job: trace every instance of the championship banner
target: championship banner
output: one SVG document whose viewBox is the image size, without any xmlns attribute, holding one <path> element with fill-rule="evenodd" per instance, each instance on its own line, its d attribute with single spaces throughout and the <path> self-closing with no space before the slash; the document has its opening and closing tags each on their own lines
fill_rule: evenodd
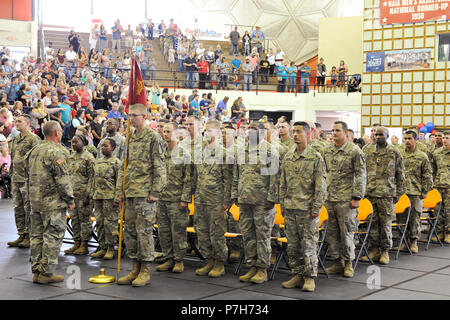
<svg viewBox="0 0 450 320">
<path fill-rule="evenodd" d="M 385 68 L 384 68 L 386 72 L 390 71 L 413 70 L 429 69 L 431 60 L 432 53 L 432 49 L 413 49 L 411 50 L 405 50 L 391 51 L 385 52 Z"/>
<path fill-rule="evenodd" d="M 440 20 L 448 20 L 450 15 L 450 0 L 380 0 L 380 24 L 384 25 L 389 24 L 395 24 L 416 23 Z"/>
<path fill-rule="evenodd" d="M 384 72 L 385 70 L 385 52 L 368 52 L 366 56 L 366 72 Z"/>
</svg>

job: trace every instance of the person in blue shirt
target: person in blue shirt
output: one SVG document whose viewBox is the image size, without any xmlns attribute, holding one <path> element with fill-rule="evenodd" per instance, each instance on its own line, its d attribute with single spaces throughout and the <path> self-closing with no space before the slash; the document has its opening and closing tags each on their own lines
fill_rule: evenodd
<svg viewBox="0 0 450 320">
<path fill-rule="evenodd" d="M 193 115 L 196 116 L 197 116 L 198 112 L 200 109 L 198 100 L 199 96 L 199 95 L 196 94 L 191 102 L 189 106 L 189 109 L 192 110 Z"/>
<path fill-rule="evenodd" d="M 300 92 L 303 93 L 309 93 L 309 78 L 311 74 L 311 70 L 306 61 L 302 64 L 302 65 L 299 70 L 300 72 L 301 83 Z"/>
<path fill-rule="evenodd" d="M 235 72 L 235 70 L 237 74 L 240 74 L 240 71 L 242 63 L 241 60 L 238 59 L 238 55 L 236 53 L 234 58 L 231 63 L 232 65 L 232 74 L 236 73 Z"/>
<path fill-rule="evenodd" d="M 109 111 L 107 115 L 107 119 L 114 118 L 119 119 L 123 118 L 123 116 L 120 112 L 118 103 L 113 103 L 112 108 L 113 109 Z"/>
<path fill-rule="evenodd" d="M 277 67 L 278 77 L 278 92 L 285 92 L 286 83 L 287 77 L 287 72 L 286 65 L 282 64 Z"/>
<path fill-rule="evenodd" d="M 17 93 L 18 89 L 17 88 L 18 82 L 18 78 L 16 77 L 11 80 L 11 81 L 5 88 L 5 92 L 7 96 L 7 102 L 11 105 L 13 105 L 15 100 L 17 99 Z"/>
<path fill-rule="evenodd" d="M 286 67 L 287 72 L 289 76 L 289 92 L 295 92 L 296 88 L 297 74 L 297 68 L 294 63 L 295 62 L 291 62 L 289 67 Z"/>
<path fill-rule="evenodd" d="M 225 98 L 219 102 L 217 106 L 217 113 L 221 115 L 222 115 L 223 111 L 227 109 L 227 103 L 229 99 L 229 97 L 225 96 L 227 97 L 223 97 Z"/>
</svg>

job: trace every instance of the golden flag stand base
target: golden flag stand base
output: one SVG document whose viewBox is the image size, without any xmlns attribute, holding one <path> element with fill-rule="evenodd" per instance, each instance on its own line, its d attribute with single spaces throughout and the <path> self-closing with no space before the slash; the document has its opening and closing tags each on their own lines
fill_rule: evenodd
<svg viewBox="0 0 450 320">
<path fill-rule="evenodd" d="M 97 284 L 106 284 L 115 282 L 115 278 L 116 279 L 114 276 L 106 275 L 105 274 L 105 269 L 101 268 L 99 271 L 100 274 L 89 278 L 89 282 Z"/>
</svg>

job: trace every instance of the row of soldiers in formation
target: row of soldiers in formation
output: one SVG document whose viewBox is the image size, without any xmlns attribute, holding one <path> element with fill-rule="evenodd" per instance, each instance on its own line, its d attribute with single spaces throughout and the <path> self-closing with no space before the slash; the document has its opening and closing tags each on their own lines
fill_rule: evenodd
<svg viewBox="0 0 450 320">
<path fill-rule="evenodd" d="M 8 244 L 15 246 L 26 246 L 27 236 L 31 244 L 33 282 L 42 284 L 63 281 L 64 277 L 54 274 L 66 227 L 66 214 L 69 209 L 74 235 L 74 246 L 65 253 L 88 254 L 87 243 L 92 234 L 91 216 L 93 204 L 97 225 L 99 247 L 94 257 L 112 259 L 118 234 L 117 221 L 120 204 L 125 204 L 124 238 L 127 254 L 133 263 L 131 272 L 117 281 L 122 285 L 144 286 L 150 282 L 149 263 L 154 260 L 153 226 L 158 223 L 160 242 L 166 261 L 157 267 L 158 271 L 184 272 L 183 259 L 187 251 L 186 228 L 189 224 L 187 205 L 194 199 L 194 222 L 200 252 L 207 260 L 195 273 L 200 276 L 219 277 L 225 274 L 224 264 L 228 256 L 228 248 L 224 235 L 227 230 L 227 212 L 234 203 L 240 207 L 239 231 L 242 235 L 245 262 L 250 269 L 238 279 L 244 282 L 261 283 L 267 280 L 267 270 L 270 266 L 271 246 L 270 240 L 276 211 L 273 206 L 278 202 L 285 218 L 285 231 L 288 242 L 289 265 L 294 277 L 281 284 L 286 288 L 301 287 L 303 291 L 314 291 L 318 268 L 317 252 L 319 213 L 324 204 L 328 213 L 327 243 L 329 256 L 336 261 L 326 272 L 352 278 L 354 274 L 352 262 L 355 258 L 354 232 L 357 228 L 357 209 L 362 198 L 367 197 L 374 207 L 373 222 L 369 236 L 370 258 L 383 264 L 389 263 L 388 251 L 392 246 L 392 222 L 395 218 L 394 205 L 405 192 L 411 200 L 412 207 L 408 235 L 411 251 L 417 252 L 417 242 L 420 232 L 421 201 L 432 188 L 437 188 L 443 197 L 443 210 L 438 226 L 439 235 L 449 242 L 450 132 L 444 132 L 443 147 L 436 149 L 430 158 L 416 147 L 417 131 L 409 130 L 404 133 L 404 147 L 398 149 L 387 143 L 389 135 L 387 128 L 376 126 L 372 129 L 372 142 L 362 150 L 347 140 L 348 129 L 345 122 L 336 122 L 332 128 L 334 144 L 319 140 L 311 122 L 297 122 L 291 127 L 286 121 L 280 125 L 280 141 L 272 123 L 252 122 L 248 128 L 247 137 L 236 139 L 234 126 L 212 121 L 207 122 L 203 138 L 200 130 L 200 120 L 193 116 L 188 118 L 187 125 L 190 136 L 179 143 L 176 123 L 163 124 L 163 138 L 145 124 L 147 108 L 139 104 L 130 107 L 129 115 L 131 128 L 128 147 L 124 149 L 124 138 L 117 135 L 117 125 L 113 119 L 109 120 L 106 128 L 109 135 L 100 143 L 96 161 L 87 149 L 87 142 L 81 131 L 72 140 L 72 155 L 60 145 L 62 131 L 57 122 L 49 121 L 43 128 L 45 139 L 42 143 L 29 129 L 29 118 L 21 115 L 15 124 L 20 134 L 11 145 L 14 207 L 19 239 Z M 260 150 L 277 153 L 275 169 Z M 199 161 L 194 161 L 196 150 L 202 154 Z M 179 161 L 187 155 L 191 161 Z M 223 161 L 215 161 L 218 153 Z"/>
</svg>

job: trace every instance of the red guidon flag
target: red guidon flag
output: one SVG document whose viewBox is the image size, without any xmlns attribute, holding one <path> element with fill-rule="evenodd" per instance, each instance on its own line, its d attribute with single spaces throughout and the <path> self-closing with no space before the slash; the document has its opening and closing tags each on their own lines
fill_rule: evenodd
<svg viewBox="0 0 450 320">
<path fill-rule="evenodd" d="M 128 115 L 128 110 L 129 106 L 139 103 L 145 105 L 148 109 L 147 101 L 145 85 L 143 79 L 140 69 L 135 59 L 132 59 L 131 76 L 130 74 L 129 87 L 128 98 L 125 111 Z"/>
</svg>

